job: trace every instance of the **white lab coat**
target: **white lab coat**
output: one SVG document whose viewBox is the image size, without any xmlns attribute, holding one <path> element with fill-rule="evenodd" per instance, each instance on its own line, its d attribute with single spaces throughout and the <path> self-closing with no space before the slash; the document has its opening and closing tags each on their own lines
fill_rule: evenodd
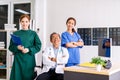
<svg viewBox="0 0 120 80">
<path fill-rule="evenodd" d="M 68 61 L 69 56 L 68 51 L 66 48 L 60 46 L 58 50 L 57 57 L 57 62 L 55 62 L 51 61 L 48 57 L 55 57 L 53 46 L 49 46 L 51 47 L 47 47 L 44 52 L 42 57 L 43 59 L 43 65 L 42 74 L 44 72 L 48 72 L 50 68 L 51 68 L 56 65 L 55 72 L 58 73 L 64 73 L 63 67 L 64 69 L 65 65 Z"/>
</svg>

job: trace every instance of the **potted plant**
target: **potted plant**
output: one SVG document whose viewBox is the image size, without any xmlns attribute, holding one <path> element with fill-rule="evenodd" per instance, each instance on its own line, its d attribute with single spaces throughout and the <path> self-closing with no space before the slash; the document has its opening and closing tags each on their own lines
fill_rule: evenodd
<svg viewBox="0 0 120 80">
<path fill-rule="evenodd" d="M 102 68 L 105 64 L 105 60 L 104 60 L 99 57 L 96 57 L 92 58 L 91 64 L 92 63 L 96 64 L 96 67 L 97 71 L 101 71 Z"/>
</svg>

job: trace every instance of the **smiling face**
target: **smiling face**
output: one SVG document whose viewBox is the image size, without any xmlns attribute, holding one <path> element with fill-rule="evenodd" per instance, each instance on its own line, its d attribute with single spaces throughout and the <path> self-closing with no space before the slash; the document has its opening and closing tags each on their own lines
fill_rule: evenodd
<svg viewBox="0 0 120 80">
<path fill-rule="evenodd" d="M 55 33 L 56 34 L 52 34 L 51 37 L 51 42 L 55 48 L 58 48 L 60 44 L 61 39 L 60 38 L 59 34 Z"/>
<path fill-rule="evenodd" d="M 30 22 L 30 18 L 29 15 L 25 14 L 23 15 L 21 15 L 20 19 L 20 23 L 22 27 L 22 29 L 27 30 L 29 29 Z"/>
<path fill-rule="evenodd" d="M 72 31 L 72 30 L 76 24 L 76 22 L 75 18 L 71 17 L 69 17 L 66 22 L 67 28 L 68 31 Z"/>
<path fill-rule="evenodd" d="M 67 29 L 70 30 L 72 30 L 73 29 L 75 24 L 74 19 L 73 21 L 72 19 L 68 21 L 66 25 L 67 25 Z"/>
<path fill-rule="evenodd" d="M 25 17 L 21 19 L 20 23 L 22 27 L 22 29 L 27 30 L 28 30 L 30 23 L 30 22 L 27 17 Z"/>
</svg>

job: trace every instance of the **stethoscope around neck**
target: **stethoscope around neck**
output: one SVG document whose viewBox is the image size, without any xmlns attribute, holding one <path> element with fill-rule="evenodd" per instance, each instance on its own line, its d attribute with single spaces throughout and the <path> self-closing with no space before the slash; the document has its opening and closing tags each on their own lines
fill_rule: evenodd
<svg viewBox="0 0 120 80">
<path fill-rule="evenodd" d="M 49 48 L 49 55 L 51 55 L 51 54 L 54 50 L 54 48 Z M 61 46 L 59 50 L 58 48 L 58 53 L 62 52 L 63 55 L 63 50 Z M 52 50 L 53 50 L 53 51 L 52 52 Z"/>
</svg>

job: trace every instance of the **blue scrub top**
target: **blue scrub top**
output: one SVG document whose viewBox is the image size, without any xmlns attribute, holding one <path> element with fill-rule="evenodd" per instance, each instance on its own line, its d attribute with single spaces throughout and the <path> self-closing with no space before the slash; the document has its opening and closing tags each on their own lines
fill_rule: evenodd
<svg viewBox="0 0 120 80">
<path fill-rule="evenodd" d="M 103 49 L 107 49 L 106 50 L 105 56 L 107 57 L 110 57 L 110 45 L 109 47 L 105 46 L 105 44 L 107 41 L 110 42 L 110 39 L 104 39 L 103 42 L 103 47 L 102 45 Z"/>
<path fill-rule="evenodd" d="M 74 32 L 72 36 L 69 32 L 65 31 L 67 32 L 62 33 L 61 38 L 61 44 L 64 48 L 66 44 L 67 43 L 72 42 L 76 42 L 80 40 L 82 40 L 83 41 L 78 33 Z M 82 46 L 77 46 L 79 47 L 72 48 L 68 47 L 67 49 L 68 49 L 69 54 L 68 65 L 70 63 L 79 64 L 80 62 L 80 53 L 79 48 L 82 48 Z"/>
</svg>

